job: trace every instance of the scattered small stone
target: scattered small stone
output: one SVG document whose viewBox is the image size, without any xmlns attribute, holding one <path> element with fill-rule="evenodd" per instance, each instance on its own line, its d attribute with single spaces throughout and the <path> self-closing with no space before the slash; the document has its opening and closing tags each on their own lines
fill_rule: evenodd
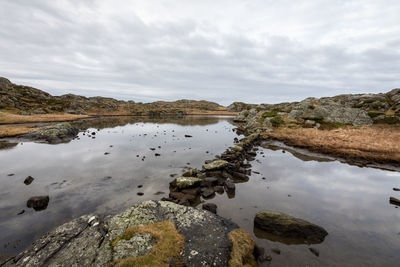
<svg viewBox="0 0 400 267">
<path fill-rule="evenodd" d="M 139 185 L 136 187 L 141 188 L 143 187 L 143 185 Z"/>
<path fill-rule="evenodd" d="M 156 148 L 150 148 L 150 150 L 154 151 Z"/>
<path fill-rule="evenodd" d="M 193 136 L 189 135 L 185 135 L 186 138 L 191 138 Z"/>
<path fill-rule="evenodd" d="M 290 193 L 289 195 L 288 193 L 288 197 L 291 197 Z"/>
<path fill-rule="evenodd" d="M 213 203 L 206 203 L 202 205 L 202 208 L 205 210 L 207 210 L 215 214 L 217 214 L 217 205 Z"/>
<path fill-rule="evenodd" d="M 20 215 L 24 213 L 26 211 L 24 209 L 20 211 L 17 215 Z"/>
<path fill-rule="evenodd" d="M 312 253 L 316 256 L 319 257 L 319 252 L 316 248 L 310 247 L 309 249 L 311 253 Z"/>
<path fill-rule="evenodd" d="M 175 174 L 171 174 L 168 176 L 173 177 L 177 176 L 178 175 L 174 173 Z"/>
<path fill-rule="evenodd" d="M 154 195 L 161 195 L 166 193 L 162 191 L 156 191 L 158 192 L 154 193 Z"/>
<path fill-rule="evenodd" d="M 266 180 L 266 177 L 262 177 L 263 180 Z"/>
<path fill-rule="evenodd" d="M 91 135 L 96 135 L 96 132 L 92 132 Z"/>
<path fill-rule="evenodd" d="M 110 148 L 114 146 L 112 145 L 109 146 Z"/>
<path fill-rule="evenodd" d="M 30 176 L 26 177 L 26 179 L 24 180 L 24 184 L 29 185 L 33 182 L 34 178 L 31 176 Z"/>
<path fill-rule="evenodd" d="M 281 254 L 281 250 L 278 248 L 273 248 L 270 250 L 276 254 L 280 255 Z"/>
<path fill-rule="evenodd" d="M 394 191 L 400 191 L 400 188 L 393 188 Z"/>
<path fill-rule="evenodd" d="M 111 154 L 109 152 L 105 152 L 104 155 L 106 155 Z"/>
<path fill-rule="evenodd" d="M 16 174 L 10 173 L 12 174 L 8 174 L 7 176 L 14 176 Z"/>
<path fill-rule="evenodd" d="M 143 196 L 145 194 L 142 192 L 138 192 L 137 195 L 139 196 Z"/>
<path fill-rule="evenodd" d="M 260 174 L 260 172 L 254 171 L 253 172 L 253 173 L 258 174 Z"/>
<path fill-rule="evenodd" d="M 155 153 L 156 158 L 157 156 L 161 156 L 161 154 L 157 153 Z"/>
<path fill-rule="evenodd" d="M 139 155 L 136 155 L 136 157 L 139 157 Z"/>
</svg>

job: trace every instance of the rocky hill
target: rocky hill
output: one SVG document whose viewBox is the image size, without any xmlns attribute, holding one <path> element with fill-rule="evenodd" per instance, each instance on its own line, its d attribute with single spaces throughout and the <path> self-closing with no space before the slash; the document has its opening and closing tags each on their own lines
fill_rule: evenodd
<svg viewBox="0 0 400 267">
<path fill-rule="evenodd" d="M 26 115 L 35 114 L 58 113 L 83 114 L 121 114 L 143 115 L 172 114 L 183 114 L 189 111 L 225 111 L 226 108 L 216 103 L 202 100 L 201 101 L 189 100 L 180 100 L 173 102 L 160 101 L 151 103 L 145 103 L 130 101 L 122 101 L 111 98 L 99 97 L 88 97 L 71 94 L 59 96 L 53 96 L 44 91 L 27 86 L 17 85 L 4 78 L 0 78 L 0 110 Z"/>
<path fill-rule="evenodd" d="M 266 129 L 279 126 L 283 124 L 290 125 L 291 123 L 311 128 L 330 127 L 336 127 L 344 125 L 351 125 L 355 126 L 370 125 L 378 123 L 393 124 L 400 124 L 400 89 L 394 89 L 386 93 L 374 94 L 353 94 L 340 95 L 332 97 L 314 98 L 310 97 L 298 102 L 274 104 L 268 104 L 250 105 L 242 103 L 235 103 L 229 106 L 227 110 L 232 110 L 241 111 L 240 115 L 234 121 L 243 123 L 244 127 L 249 129 L 262 128 Z"/>
</svg>

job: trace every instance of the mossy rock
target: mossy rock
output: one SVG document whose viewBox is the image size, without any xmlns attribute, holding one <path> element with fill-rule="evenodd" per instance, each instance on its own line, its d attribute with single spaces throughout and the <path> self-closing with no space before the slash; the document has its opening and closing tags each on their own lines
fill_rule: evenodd
<svg viewBox="0 0 400 267">
<path fill-rule="evenodd" d="M 269 111 L 267 111 L 262 114 L 261 116 L 264 118 L 270 117 L 274 117 L 277 116 L 277 111 L 273 110 Z"/>
<path fill-rule="evenodd" d="M 208 171 L 210 171 L 224 168 L 225 167 L 228 165 L 228 162 L 224 160 L 215 160 L 210 163 L 204 165 L 203 168 Z"/>
<path fill-rule="evenodd" d="M 199 185 L 202 180 L 202 179 L 195 177 L 189 177 L 181 176 L 175 179 L 176 186 L 180 189 L 188 188 Z"/>
<path fill-rule="evenodd" d="M 254 220 L 254 225 L 267 232 L 278 236 L 296 238 L 314 241 L 322 242 L 328 233 L 326 230 L 319 226 L 311 223 L 307 221 L 297 218 L 291 216 L 280 212 L 265 210 L 257 213 Z"/>
<path fill-rule="evenodd" d="M 278 127 L 284 124 L 284 120 L 279 116 L 274 116 L 276 117 L 273 117 L 270 121 L 272 125 L 272 126 L 277 127 Z"/>
</svg>

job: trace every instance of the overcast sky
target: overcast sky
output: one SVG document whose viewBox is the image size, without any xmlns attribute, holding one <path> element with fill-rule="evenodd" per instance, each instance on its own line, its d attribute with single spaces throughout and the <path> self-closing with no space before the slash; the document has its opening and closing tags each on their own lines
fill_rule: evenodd
<svg viewBox="0 0 400 267">
<path fill-rule="evenodd" d="M 125 0 L 72 0 L 68 1 L 48 0 L 0 0 L 0 75 L 8 78 L 15 83 L 34 86 L 56 95 L 72 93 L 90 96 L 99 95 L 138 101 L 175 100 L 184 98 L 212 100 L 227 105 L 234 101 L 242 101 L 254 103 L 271 103 L 300 100 L 309 96 L 330 96 L 343 93 L 384 92 L 400 86 L 400 0 L 394 0 L 272 0 L 145 0 L 141 1 Z"/>
</svg>

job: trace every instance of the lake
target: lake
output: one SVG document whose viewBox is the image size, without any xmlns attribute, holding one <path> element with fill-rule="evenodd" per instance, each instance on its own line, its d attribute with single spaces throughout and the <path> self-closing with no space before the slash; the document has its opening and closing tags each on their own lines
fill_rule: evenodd
<svg viewBox="0 0 400 267">
<path fill-rule="evenodd" d="M 152 118 L 138 117 L 116 117 L 84 120 L 73 123 L 82 130 L 77 138 L 68 143 L 54 145 L 18 140 L 19 144 L 13 148 L 0 150 L 0 255 L 14 255 L 26 248 L 33 241 L 52 228 L 79 216 L 93 212 L 105 215 L 117 213 L 141 201 L 168 197 L 170 182 L 175 174 L 180 174 L 189 168 L 201 168 L 205 160 L 212 159 L 234 143 L 233 139 L 237 136 L 230 118 L 213 116 L 186 116 L 181 118 L 173 117 Z M 397 266 L 400 258 L 400 210 L 389 202 L 389 196 L 400 198 L 400 192 L 393 192 L 392 187 L 400 187 L 400 173 L 376 168 L 363 168 L 342 163 L 332 158 L 300 151 L 276 142 L 266 142 L 258 149 L 256 160 L 252 161 L 252 173 L 248 182 L 236 184 L 236 195 L 231 199 L 224 193 L 203 201 L 218 204 L 218 215 L 229 218 L 251 233 L 258 244 L 266 249 L 266 254 L 273 256 L 267 266 Z M 283 212 L 312 222 L 325 228 L 329 234 L 321 244 L 294 244 L 287 240 L 277 239 L 253 228 L 254 217 L 257 212 L 265 209 Z M 26 207 L 27 201 L 31 196 L 50 195 L 49 206 L 40 212 Z M 29 175 L 35 179 L 30 185 L 25 185 L 24 180 Z M 320 252 L 319 258 L 309 251 L 310 246 Z M 271 252 L 271 248 L 280 248 L 280 255 Z"/>
</svg>

